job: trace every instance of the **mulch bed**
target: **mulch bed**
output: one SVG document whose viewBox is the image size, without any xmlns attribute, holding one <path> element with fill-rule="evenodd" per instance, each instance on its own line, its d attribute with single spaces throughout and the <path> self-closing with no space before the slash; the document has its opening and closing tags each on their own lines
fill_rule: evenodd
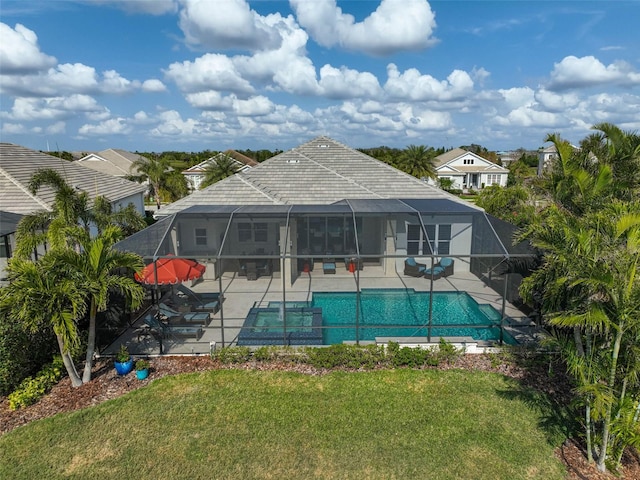
<svg viewBox="0 0 640 480">
<path fill-rule="evenodd" d="M 169 375 L 229 368 L 296 371 L 304 374 L 319 375 L 327 372 L 307 365 L 295 365 L 284 362 L 250 362 L 239 365 L 223 365 L 214 361 L 208 356 L 163 357 L 151 359 L 151 372 L 146 380 L 138 381 L 133 373 L 126 376 L 117 376 L 111 360 L 101 358 L 96 362 L 92 381 L 78 388 L 72 388 L 68 378 L 64 378 L 44 397 L 37 403 L 26 408 L 13 411 L 8 408 L 7 398 L 0 398 L 0 435 L 33 421 L 63 412 L 69 412 L 99 404 L 145 386 L 156 379 Z M 490 357 L 485 355 L 463 355 L 451 364 L 438 367 L 445 369 L 457 368 L 497 372 L 516 379 L 526 386 L 532 386 L 558 399 L 562 403 L 570 397 L 566 379 L 561 375 L 548 376 L 546 369 L 521 368 L 516 365 L 492 362 Z M 556 455 L 567 467 L 567 480 L 611 480 L 618 479 L 631 480 L 640 479 L 640 459 L 636 452 L 626 455 L 623 459 L 623 469 L 619 476 L 597 472 L 594 465 L 588 464 L 582 447 L 576 442 L 568 439 L 562 446 L 556 449 Z"/>
</svg>

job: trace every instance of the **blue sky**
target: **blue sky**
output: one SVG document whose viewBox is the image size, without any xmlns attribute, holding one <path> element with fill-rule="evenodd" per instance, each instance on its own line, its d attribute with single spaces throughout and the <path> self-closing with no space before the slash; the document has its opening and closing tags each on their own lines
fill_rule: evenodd
<svg viewBox="0 0 640 480">
<path fill-rule="evenodd" d="M 282 1 L 214 0 L 2 0 L 0 7 L 0 140 L 40 150 L 96 151 L 114 147 L 134 151 L 254 149 L 288 149 L 323 134 L 356 148 L 385 145 L 402 148 L 410 144 L 451 147 L 476 143 L 493 150 L 541 147 L 547 134 L 557 132 L 574 143 L 588 135 L 593 124 L 608 122 L 630 131 L 640 131 L 640 3 L 636 1 L 463 1 L 389 0 L 374 1 L 298 0 Z"/>
</svg>

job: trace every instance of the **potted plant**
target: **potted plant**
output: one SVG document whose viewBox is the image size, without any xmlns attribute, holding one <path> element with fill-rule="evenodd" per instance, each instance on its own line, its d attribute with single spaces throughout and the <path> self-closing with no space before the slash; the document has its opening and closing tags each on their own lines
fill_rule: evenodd
<svg viewBox="0 0 640 480">
<path fill-rule="evenodd" d="M 116 356 L 114 364 L 116 370 L 119 375 L 125 375 L 132 371 L 133 367 L 133 360 L 127 348 L 124 344 L 121 344 L 120 348 Z"/>
<path fill-rule="evenodd" d="M 149 373 L 150 363 L 147 359 L 138 359 L 135 364 L 136 376 L 139 380 L 143 380 L 147 378 Z"/>
</svg>

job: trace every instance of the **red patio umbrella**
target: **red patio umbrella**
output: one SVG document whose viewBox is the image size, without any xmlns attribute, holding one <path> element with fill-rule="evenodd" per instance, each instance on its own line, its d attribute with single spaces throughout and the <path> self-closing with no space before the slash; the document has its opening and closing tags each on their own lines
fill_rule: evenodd
<svg viewBox="0 0 640 480">
<path fill-rule="evenodd" d="M 204 273 L 206 266 L 190 259 L 176 258 L 169 257 L 167 258 L 162 258 L 146 266 L 140 273 L 135 273 L 135 279 L 139 282 L 151 285 L 173 285 L 185 281 L 200 278 Z"/>
</svg>

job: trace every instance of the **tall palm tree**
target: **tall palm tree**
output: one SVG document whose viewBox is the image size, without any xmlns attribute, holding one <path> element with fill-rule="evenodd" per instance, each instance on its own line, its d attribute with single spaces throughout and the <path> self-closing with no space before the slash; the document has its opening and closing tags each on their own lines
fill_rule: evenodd
<svg viewBox="0 0 640 480">
<path fill-rule="evenodd" d="M 167 158 L 153 155 L 150 159 L 141 157 L 132 163 L 131 168 L 132 172 L 138 172 L 138 174 L 133 174 L 127 177 L 138 182 L 148 181 L 150 186 L 151 194 L 155 199 L 157 208 L 160 209 L 163 195 L 169 198 L 170 201 L 177 200 L 188 193 L 188 186 L 186 178 L 179 172 L 172 169 Z"/>
<path fill-rule="evenodd" d="M 119 227 L 112 226 L 107 228 L 95 238 L 91 238 L 87 232 L 80 228 L 76 228 L 73 234 L 81 248 L 80 252 L 69 250 L 53 251 L 56 267 L 60 269 L 60 273 L 74 280 L 83 294 L 88 305 L 89 317 L 89 326 L 85 364 L 82 379 L 83 384 L 90 381 L 95 349 L 96 327 L 96 317 L 98 312 L 106 311 L 110 291 L 117 291 L 126 297 L 129 308 L 136 309 L 141 305 L 144 294 L 143 287 L 134 281 L 132 273 L 143 268 L 144 264 L 140 256 L 129 252 L 123 252 L 113 249 L 113 245 L 123 236 Z"/>
<path fill-rule="evenodd" d="M 239 171 L 239 167 L 236 161 L 227 155 L 219 154 L 208 162 L 204 169 L 204 178 L 199 189 L 205 188 L 223 179 L 233 175 Z"/>
<path fill-rule="evenodd" d="M 591 211 L 580 217 L 568 214 L 561 208 L 551 207 L 539 222 L 531 226 L 526 234 L 535 246 L 546 252 L 543 266 L 523 281 L 522 296 L 530 300 L 533 291 L 543 291 L 542 306 L 550 325 L 565 337 L 563 351 L 578 385 L 576 390 L 585 407 L 585 425 L 589 459 L 595 455 L 598 468 L 603 472 L 612 457 L 619 462 L 622 450 L 629 445 L 640 444 L 640 433 L 637 414 L 634 421 L 623 428 L 623 423 L 630 418 L 629 411 L 640 411 L 640 392 L 638 356 L 625 353 L 635 351 L 634 346 L 640 337 L 640 283 L 638 279 L 640 260 L 640 204 L 610 201 L 609 205 L 599 211 Z M 629 398 L 633 402 L 629 408 Z"/>
<path fill-rule="evenodd" d="M 25 216 L 19 222 L 16 234 L 16 256 L 23 258 L 29 258 L 40 245 L 47 245 L 51 248 L 68 248 L 68 239 L 65 233 L 65 228 L 70 225 L 79 225 L 88 230 L 91 219 L 90 211 L 88 207 L 89 199 L 87 193 L 78 191 L 68 184 L 57 171 L 50 169 L 40 169 L 34 173 L 28 188 L 35 195 L 44 185 L 52 188 L 55 192 L 52 211 L 41 210 Z"/>
<path fill-rule="evenodd" d="M 409 145 L 401 154 L 399 161 L 399 168 L 405 172 L 418 178 L 422 178 L 426 177 L 434 179 L 436 178 L 435 164 L 435 150 L 422 145 L 418 146 L 414 145 Z"/>
<path fill-rule="evenodd" d="M 6 287 L 0 289 L 0 307 L 32 331 L 36 331 L 44 325 L 50 324 L 53 328 L 65 367 L 74 388 L 83 384 L 76 368 L 72 355 L 80 343 L 76 321 L 84 314 L 86 307 L 84 293 L 76 282 L 72 279 L 61 276 L 53 264 L 53 253 L 49 253 L 36 261 L 13 258 L 7 269 L 10 282 Z"/>
</svg>

